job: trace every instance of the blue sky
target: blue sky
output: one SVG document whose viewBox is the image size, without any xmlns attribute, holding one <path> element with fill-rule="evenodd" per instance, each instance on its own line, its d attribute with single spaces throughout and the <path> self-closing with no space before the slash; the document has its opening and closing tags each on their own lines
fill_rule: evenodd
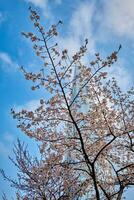
<svg viewBox="0 0 134 200">
<path fill-rule="evenodd" d="M 28 9 L 29 5 L 33 5 L 39 12 L 42 17 L 42 21 L 46 27 L 54 23 L 56 23 L 60 18 L 64 23 L 60 30 L 60 35 L 58 38 L 59 43 L 63 48 L 65 47 L 69 50 L 71 54 L 77 50 L 85 38 L 89 38 L 89 53 L 92 58 L 94 52 L 100 52 L 103 56 L 107 55 L 112 51 L 117 49 L 120 43 L 123 47 L 120 53 L 120 57 L 116 65 L 110 69 L 110 74 L 116 77 L 122 89 L 125 90 L 134 85 L 134 58 L 134 0 L 114 0 L 110 1 L 106 0 L 31 0 L 1 0 L 0 3 L 0 96 L 0 161 L 0 168 L 4 168 L 10 175 L 15 176 L 15 169 L 8 159 L 8 155 L 12 155 L 12 150 L 13 144 L 18 137 L 29 144 L 29 148 L 34 155 L 38 152 L 34 141 L 28 138 L 16 128 L 16 123 L 12 118 L 10 114 L 10 110 L 13 106 L 17 109 L 24 107 L 28 109 L 35 108 L 38 104 L 39 99 L 44 95 L 42 91 L 34 92 L 31 91 L 29 82 L 25 81 L 19 69 L 20 64 L 31 70 L 36 70 L 40 63 L 40 62 L 34 55 L 32 51 L 31 44 L 23 38 L 20 33 L 23 31 L 31 31 L 32 29 L 28 16 Z M 7 183 L 0 179 L 0 192 L 5 191 L 12 196 L 12 190 Z M 127 199 L 132 200 L 134 193 L 131 189 L 127 194 Z"/>
</svg>

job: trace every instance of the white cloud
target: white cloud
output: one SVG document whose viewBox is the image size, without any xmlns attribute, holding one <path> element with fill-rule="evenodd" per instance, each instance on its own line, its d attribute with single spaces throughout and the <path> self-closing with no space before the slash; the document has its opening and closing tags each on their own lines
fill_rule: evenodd
<svg viewBox="0 0 134 200">
<path fill-rule="evenodd" d="M 50 10 L 48 4 L 48 0 L 25 0 L 25 2 L 30 3 L 31 3 L 36 7 L 40 8 L 43 12 L 43 14 L 46 16 L 44 17 L 50 18 Z"/>
<path fill-rule="evenodd" d="M 17 71 L 16 70 L 18 66 L 12 59 L 9 54 L 8 54 L 4 52 L 0 52 L 0 59 L 1 67 L 5 70 L 11 71 L 9 70 L 13 71 Z"/>
<path fill-rule="evenodd" d="M 54 0 L 56 4 L 61 4 L 62 2 L 62 0 Z"/>
<path fill-rule="evenodd" d="M 73 14 L 72 19 L 70 21 L 70 31 L 72 31 L 72 34 L 75 39 L 75 37 L 77 38 L 81 40 L 81 39 L 85 38 L 89 37 L 88 38 L 92 37 L 92 22 L 94 11 L 94 6 L 93 4 L 89 4 L 88 2 L 84 3 L 81 3 L 78 8 L 77 8 Z"/>
<path fill-rule="evenodd" d="M 41 7 L 46 7 L 48 1 L 46 0 L 26 0 L 27 2 L 31 2 L 32 3 L 36 6 Z"/>
<path fill-rule="evenodd" d="M 36 7 L 40 8 L 43 12 L 44 16 L 48 18 L 52 18 L 53 16 L 51 12 L 51 10 L 49 4 L 49 0 L 25 0 L 25 2 L 30 3 L 31 3 Z M 61 4 L 61 0 L 53 0 L 53 3 L 57 4 Z"/>
<path fill-rule="evenodd" d="M 0 25 L 5 19 L 5 18 L 2 12 L 0 12 Z"/>
<path fill-rule="evenodd" d="M 14 107 L 16 112 L 18 112 L 22 110 L 23 109 L 29 110 L 30 111 L 34 110 L 40 106 L 40 100 L 32 100 L 23 105 L 15 105 Z"/>
<path fill-rule="evenodd" d="M 35 4 L 34 5 L 43 9 L 43 8 L 47 8 L 49 5 L 49 0 L 24 0 L 27 2 Z M 60 0 L 53 0 L 54 3 L 59 4 L 63 1 Z"/>
<path fill-rule="evenodd" d="M 89 42 L 88 47 L 90 53 L 94 53 L 96 48 L 96 43 L 98 39 L 100 43 L 100 39 L 99 36 L 101 31 L 105 40 L 108 33 L 113 33 L 120 36 L 126 36 L 131 38 L 134 37 L 134 14 L 133 10 L 134 6 L 134 0 L 114 0 L 110 1 L 106 0 L 102 0 L 102 4 L 99 8 L 97 1 L 84 1 L 78 4 L 73 12 L 68 25 L 68 35 L 61 37 L 59 37 L 58 42 L 60 47 L 68 49 L 71 55 L 75 53 L 79 48 L 84 41 L 85 38 L 88 38 Z M 128 88 L 132 82 L 132 78 L 128 71 L 125 67 L 125 61 L 121 62 L 119 65 L 110 69 L 111 75 L 115 76 L 118 81 L 119 85 L 124 89 Z M 34 5 L 39 7 L 45 9 L 49 8 L 49 0 L 42 1 L 44 0 L 26 0 L 35 4 Z M 95 25 L 94 22 L 98 23 L 95 28 L 97 32 L 94 35 L 93 29 Z M 54 0 L 55 4 L 58 1 Z M 109 40 L 107 39 L 106 43 Z"/>
<path fill-rule="evenodd" d="M 10 65 L 12 65 L 12 61 L 10 57 L 7 53 L 1 52 L 0 53 L 0 59 L 4 62 Z"/>
<path fill-rule="evenodd" d="M 3 137 L 3 140 L 4 138 L 5 142 L 12 143 L 14 141 L 14 137 L 11 133 L 7 132 L 6 132 Z"/>
<path fill-rule="evenodd" d="M 0 141 L 0 154 L 3 156 L 7 156 L 9 153 L 9 149 L 7 147 L 8 144 L 4 144 L 4 143 Z"/>
<path fill-rule="evenodd" d="M 100 22 L 104 27 L 110 29 L 108 30 L 120 36 L 125 36 L 130 38 L 134 38 L 134 1 L 132 0 L 113 0 L 111 1 L 103 0 L 103 9 L 105 10 L 101 10 L 102 14 L 101 15 Z"/>
<path fill-rule="evenodd" d="M 32 4 L 36 7 L 40 8 L 42 10 L 43 14 L 46 18 L 53 18 L 53 13 L 52 15 L 51 9 L 49 5 L 49 0 L 24 0 L 28 3 L 31 3 Z M 57 4 L 61 4 L 61 0 L 53 0 L 53 3 Z"/>
<path fill-rule="evenodd" d="M 0 142 L 0 155 L 6 157 L 11 153 L 11 149 L 14 139 L 14 137 L 11 133 L 7 132 L 3 134 Z"/>
<path fill-rule="evenodd" d="M 84 42 L 84 41 L 87 37 L 89 42 L 88 48 L 89 47 L 90 52 L 94 52 L 95 46 L 95 39 L 92 32 L 92 23 L 94 12 L 95 9 L 94 4 L 92 4 L 87 1 L 87 2 L 80 3 L 78 7 L 74 11 L 70 20 L 69 26 L 68 29 L 68 33 L 67 37 L 63 37 L 65 36 L 59 38 L 59 44 L 64 47 L 62 48 L 67 48 L 71 54 L 75 53 Z"/>
<path fill-rule="evenodd" d="M 133 78 L 131 73 L 130 75 L 130 72 L 128 70 L 127 65 L 126 65 L 124 60 L 123 59 L 119 59 L 118 62 L 109 68 L 107 68 L 109 78 L 110 78 L 114 77 L 116 80 L 122 91 L 126 91 L 132 87 L 133 83 Z"/>
</svg>

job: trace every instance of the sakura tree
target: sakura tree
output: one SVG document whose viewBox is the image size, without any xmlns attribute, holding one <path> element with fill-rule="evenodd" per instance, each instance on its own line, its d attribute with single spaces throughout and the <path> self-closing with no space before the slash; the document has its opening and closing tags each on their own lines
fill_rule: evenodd
<svg viewBox="0 0 134 200">
<path fill-rule="evenodd" d="M 85 64 L 84 57 L 87 57 L 88 38 L 74 55 L 70 56 L 68 49 L 61 50 L 56 40 L 58 34 L 57 29 L 62 23 L 60 20 L 56 25 L 52 25 L 48 31 L 40 24 L 40 16 L 30 7 L 30 18 L 35 28 L 36 32 L 21 33 L 27 38 L 31 40 L 35 53 L 42 61 L 42 66 L 38 72 L 28 72 L 24 67 L 20 67 L 26 79 L 33 82 L 32 90 L 35 91 L 42 88 L 44 92 L 44 99 L 40 99 L 40 105 L 37 109 L 29 111 L 24 109 L 20 112 L 12 111 L 13 118 L 18 119 L 18 127 L 28 136 L 35 139 L 39 142 L 41 158 L 31 158 L 24 145 L 19 141 L 15 148 L 16 161 L 12 161 L 19 168 L 18 180 L 13 180 L 6 176 L 2 170 L 3 176 L 11 182 L 13 186 L 23 192 L 21 199 L 32 199 L 55 200 L 65 199 L 68 200 L 77 199 L 104 200 L 121 200 L 125 189 L 134 184 L 134 111 L 134 89 L 132 88 L 126 93 L 122 92 L 115 79 L 109 79 L 109 69 L 117 60 L 121 46 L 104 60 L 99 53 L 95 54 L 95 60 Z"/>
</svg>

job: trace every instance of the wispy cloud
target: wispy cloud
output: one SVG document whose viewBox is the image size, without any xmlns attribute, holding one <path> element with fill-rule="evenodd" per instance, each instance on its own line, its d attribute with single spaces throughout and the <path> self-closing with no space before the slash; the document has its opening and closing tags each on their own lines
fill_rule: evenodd
<svg viewBox="0 0 134 200">
<path fill-rule="evenodd" d="M 14 64 L 13 63 L 10 57 L 7 53 L 3 52 L 0 52 L 0 59 L 4 62 L 10 65 Z"/>
<path fill-rule="evenodd" d="M 19 66 L 15 63 L 17 62 L 14 62 L 8 53 L 4 52 L 0 52 L 0 61 L 2 69 L 8 71 L 16 71 L 18 67 Z"/>
<path fill-rule="evenodd" d="M 52 18 L 53 17 L 50 6 L 49 5 L 49 0 L 25 0 L 25 2 L 33 4 L 34 6 L 40 8 L 43 12 L 44 16 L 48 18 Z M 60 0 L 53 0 L 53 3 L 57 4 L 61 4 L 62 1 Z"/>
<path fill-rule="evenodd" d="M 68 32 L 69 33 L 65 38 L 64 36 L 59 38 L 59 44 L 65 48 L 67 48 L 71 54 L 72 54 L 77 51 L 78 51 L 79 48 L 84 41 L 84 39 L 88 38 L 89 42 L 89 48 L 90 52 L 94 52 L 95 46 L 95 39 L 93 35 L 92 28 L 92 22 L 95 8 L 93 2 L 92 4 L 87 1 L 84 2 L 79 4 L 79 5 L 73 13 L 69 23 Z"/>
<path fill-rule="evenodd" d="M 44 7 L 45 5 L 45 8 L 48 2 L 48 0 L 25 0 L 25 1 L 33 3 L 34 5 L 40 7 Z"/>
<path fill-rule="evenodd" d="M 115 64 L 109 68 L 108 69 L 109 78 L 110 78 L 114 77 L 117 81 L 117 82 L 120 87 L 122 91 L 126 91 L 132 87 L 133 85 L 133 77 L 131 73 L 130 75 L 129 69 L 128 71 L 127 65 L 124 59 L 122 58 L 120 58 L 116 64 Z"/>
<path fill-rule="evenodd" d="M 69 27 L 69 34 L 65 37 L 60 37 L 59 40 L 59 44 L 64 47 L 62 48 L 67 48 L 71 54 L 75 53 L 79 48 L 81 44 L 85 38 L 88 38 L 89 42 L 89 49 L 90 53 L 94 53 L 96 50 L 97 41 L 98 34 L 94 35 L 93 30 L 94 24 L 94 20 L 97 20 L 98 14 L 100 14 L 98 9 L 99 9 L 95 3 L 87 2 L 89 1 L 85 1 L 81 3 L 80 3 L 76 10 L 75 9 L 70 20 Z M 123 14 L 124 14 L 128 15 L 128 20 L 133 18 L 134 14 L 130 11 L 129 15 L 127 13 L 130 6 L 130 0 L 128 2 L 129 5 L 124 6 L 126 4 L 124 0 L 121 2 L 117 0 L 110 1 L 106 1 L 104 0 L 103 3 L 104 11 L 101 16 L 100 20 L 102 20 L 101 22 L 101 26 L 96 27 L 102 31 L 105 38 L 105 35 L 106 37 L 104 30 L 108 31 L 107 29 L 114 29 L 111 31 L 115 31 L 116 34 L 132 34 L 128 32 L 130 31 L 129 27 L 128 29 L 129 23 L 125 22 L 122 22 L 120 15 L 121 15 L 123 19 Z M 118 83 L 122 90 L 126 90 L 130 88 L 132 86 L 133 80 L 125 61 L 123 58 L 120 58 L 117 64 L 108 69 L 108 70 L 110 77 L 114 77 L 116 78 Z M 116 5 L 117 1 L 119 5 Z M 104 20 L 103 22 L 102 18 L 102 15 Z M 120 29 L 120 25 L 121 27 L 122 25 L 121 30 Z M 126 15 L 126 19 L 127 21 L 127 17 Z M 104 29 L 104 25 L 105 25 L 105 29 Z M 94 15 L 97 14 L 97 16 Z M 115 16 L 114 14 L 115 11 Z M 124 25 L 121 24 L 123 23 Z"/>
<path fill-rule="evenodd" d="M 3 137 L 3 138 L 5 142 L 10 142 L 11 144 L 14 140 L 14 138 L 13 134 L 12 134 L 8 132 L 6 132 Z"/>
<path fill-rule="evenodd" d="M 62 2 L 62 0 L 54 0 L 56 4 L 61 4 Z"/>
<path fill-rule="evenodd" d="M 125 36 L 132 39 L 133 38 L 134 40 L 134 1 L 132 0 L 113 0 L 111 1 L 103 0 L 103 12 L 101 12 L 100 23 L 104 26 L 101 28 L 105 28 L 111 32 L 119 36 Z"/>
<path fill-rule="evenodd" d="M 23 105 L 15 105 L 14 108 L 17 112 L 22 111 L 20 110 L 24 109 L 31 111 L 34 110 L 39 107 L 40 103 L 40 100 L 31 100 L 29 101 Z"/>
<path fill-rule="evenodd" d="M 45 7 L 49 6 L 49 0 L 26 0 L 24 1 L 32 3 L 36 6 L 42 8 L 47 8 Z M 53 0 L 53 3 L 60 4 L 61 4 L 62 0 Z"/>
<path fill-rule="evenodd" d="M 43 14 L 46 16 L 44 17 L 50 18 L 51 14 L 50 16 L 50 10 L 48 4 L 48 0 L 25 0 L 25 2 L 32 4 L 36 7 L 40 8 L 43 12 Z"/>
<path fill-rule="evenodd" d="M 94 4 L 92 4 L 87 2 L 85 3 L 80 3 L 80 4 L 76 9 L 73 14 L 71 19 L 70 20 L 70 30 L 72 30 L 72 34 L 73 36 L 78 38 L 81 39 L 88 37 L 91 37 L 92 35 L 92 20 L 94 12 Z"/>
<path fill-rule="evenodd" d="M 5 17 L 3 13 L 1 11 L 0 13 L 0 24 L 2 24 L 2 23 L 5 19 Z"/>
<path fill-rule="evenodd" d="M 7 145 L 0 141 L 0 155 L 6 157 L 4 156 L 8 156 L 9 151 L 7 147 L 9 145 Z"/>
<path fill-rule="evenodd" d="M 0 145 L 0 155 L 7 158 L 8 155 L 10 154 L 12 146 L 14 139 L 14 137 L 11 133 L 7 132 L 6 133 L 5 132 L 1 138 Z"/>
</svg>

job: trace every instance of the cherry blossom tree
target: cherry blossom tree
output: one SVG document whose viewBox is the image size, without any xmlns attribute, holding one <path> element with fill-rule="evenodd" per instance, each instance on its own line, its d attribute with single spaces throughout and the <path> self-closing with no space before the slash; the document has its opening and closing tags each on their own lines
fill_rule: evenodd
<svg viewBox="0 0 134 200">
<path fill-rule="evenodd" d="M 24 192 L 22 199 L 65 200 L 81 199 L 100 200 L 104 199 L 109 200 L 121 200 L 125 189 L 134 184 L 134 101 L 133 97 L 134 93 L 134 87 L 126 92 L 122 92 L 115 79 L 109 79 L 109 69 L 117 60 L 121 46 L 105 59 L 101 58 L 100 54 L 96 52 L 94 60 L 88 63 L 83 59 L 88 57 L 87 49 L 88 45 L 88 39 L 85 39 L 84 43 L 80 48 L 78 52 L 71 56 L 68 49 L 61 50 L 56 40 L 58 26 L 63 25 L 61 20 L 56 25 L 52 25 L 48 31 L 40 24 L 40 17 L 34 9 L 30 8 L 30 18 L 35 28 L 36 32 L 21 33 L 23 36 L 31 40 L 35 52 L 42 62 L 42 66 L 38 72 L 28 72 L 24 67 L 20 67 L 26 79 L 33 82 L 32 90 L 35 91 L 42 88 L 45 93 L 44 99 L 40 99 L 40 105 L 37 109 L 29 111 L 24 109 L 18 113 L 12 109 L 13 118 L 18 120 L 18 127 L 29 137 L 36 139 L 39 143 L 41 158 L 32 158 L 23 144 L 19 140 L 13 151 L 16 157 L 15 161 L 11 159 L 19 170 L 17 181 L 11 179 L 2 171 L 4 178 L 11 182 L 12 186 Z"/>
</svg>

